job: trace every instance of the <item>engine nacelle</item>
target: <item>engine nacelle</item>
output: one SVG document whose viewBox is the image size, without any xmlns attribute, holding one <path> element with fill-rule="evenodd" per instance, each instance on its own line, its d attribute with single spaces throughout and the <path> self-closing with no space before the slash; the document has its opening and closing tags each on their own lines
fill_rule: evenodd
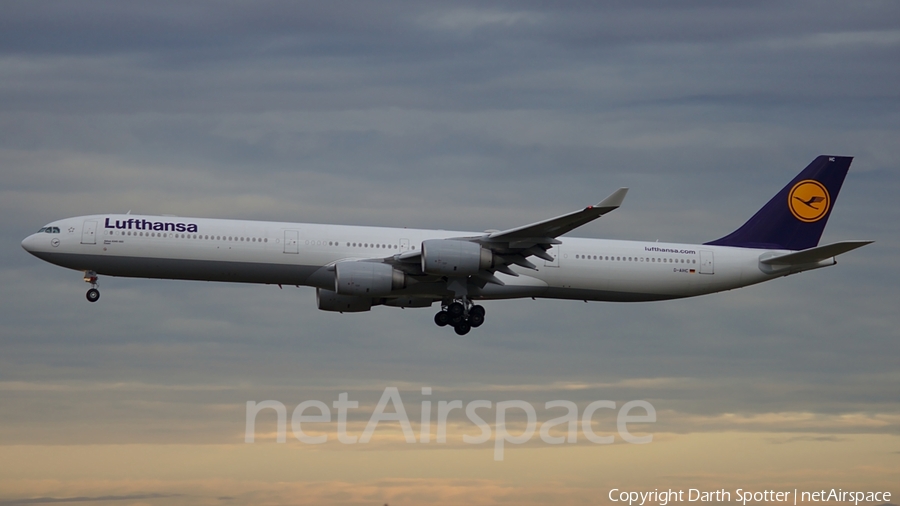
<svg viewBox="0 0 900 506">
<path fill-rule="evenodd" d="M 335 268 L 335 293 L 342 295 L 367 296 L 367 297 L 385 295 L 392 291 L 401 289 L 406 286 L 406 275 L 387 264 L 373 262 L 347 261 L 336 263 Z"/>
<path fill-rule="evenodd" d="M 477 274 L 480 270 L 492 268 L 493 263 L 493 253 L 489 250 L 476 243 L 462 240 L 438 240 L 423 240 L 421 252 L 421 264 L 423 272 L 434 275 L 451 276 L 467 276 Z"/>
<path fill-rule="evenodd" d="M 433 298 L 413 297 L 397 297 L 395 298 L 390 298 L 383 301 L 383 305 L 387 306 L 405 308 L 416 308 L 431 307 L 435 301 Z"/>
<path fill-rule="evenodd" d="M 326 311 L 345 312 L 362 312 L 369 311 L 372 306 L 372 299 L 368 297 L 341 295 L 329 290 L 318 288 L 316 290 L 318 309 Z"/>
</svg>

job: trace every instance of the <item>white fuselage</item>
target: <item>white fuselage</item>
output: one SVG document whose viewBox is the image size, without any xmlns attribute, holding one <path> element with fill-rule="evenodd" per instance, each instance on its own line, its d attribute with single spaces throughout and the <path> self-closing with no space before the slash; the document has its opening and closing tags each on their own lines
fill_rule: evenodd
<svg viewBox="0 0 900 506">
<path fill-rule="evenodd" d="M 298 285 L 334 290 L 333 263 L 345 260 L 384 258 L 419 249 L 423 240 L 478 236 L 482 234 L 469 232 L 172 217 L 124 215 L 96 215 L 64 219 L 51 223 L 51 233 L 36 233 L 23 240 L 23 247 L 35 256 L 67 268 L 114 276 Z M 503 285 L 489 283 L 470 294 L 473 299 L 535 297 L 604 301 L 642 301 L 672 299 L 722 291 L 761 282 L 793 272 L 834 264 L 833 259 L 798 269 L 769 267 L 758 262 L 761 255 L 786 251 L 699 245 L 560 237 L 561 243 L 548 251 L 554 261 L 534 259 L 537 271 L 512 265 L 518 277 L 495 273 Z M 403 289 L 390 296 L 434 297 L 438 301 L 446 294 L 434 292 L 433 284 L 422 284 Z"/>
</svg>

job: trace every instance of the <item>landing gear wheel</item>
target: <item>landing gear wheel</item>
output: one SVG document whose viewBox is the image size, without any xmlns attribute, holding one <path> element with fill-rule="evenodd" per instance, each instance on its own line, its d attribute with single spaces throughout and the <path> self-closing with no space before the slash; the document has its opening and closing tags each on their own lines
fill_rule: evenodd
<svg viewBox="0 0 900 506">
<path fill-rule="evenodd" d="M 98 277 L 95 271 L 88 270 L 84 272 L 83 280 L 88 283 L 89 283 L 91 288 L 86 292 L 86 297 L 88 301 L 92 303 L 98 301 L 100 297 L 100 293 L 98 289 Z"/>
<path fill-rule="evenodd" d="M 485 310 L 483 306 L 475 305 L 470 308 L 468 321 L 473 328 L 479 327 L 484 323 L 485 317 Z"/>
<path fill-rule="evenodd" d="M 465 319 L 464 315 L 460 314 L 455 316 L 451 315 L 450 315 L 448 320 L 449 324 L 455 326 L 461 322 L 463 322 Z"/>
<path fill-rule="evenodd" d="M 434 321 L 437 326 L 443 327 L 450 323 L 450 316 L 447 311 L 441 311 L 436 313 L 434 317 Z"/>
<path fill-rule="evenodd" d="M 451 317 L 459 316 L 463 315 L 465 311 L 465 307 L 462 303 L 458 302 L 453 302 L 448 306 L 447 311 Z"/>
<path fill-rule="evenodd" d="M 471 330 L 471 326 L 468 321 L 463 320 L 455 325 L 454 329 L 457 335 L 465 335 Z"/>
</svg>

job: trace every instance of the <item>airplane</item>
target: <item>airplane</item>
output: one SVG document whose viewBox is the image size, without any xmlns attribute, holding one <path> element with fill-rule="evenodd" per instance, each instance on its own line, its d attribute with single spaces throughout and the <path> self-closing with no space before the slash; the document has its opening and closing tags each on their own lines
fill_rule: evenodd
<svg viewBox="0 0 900 506">
<path fill-rule="evenodd" d="M 495 299 L 534 298 L 630 302 L 675 299 L 719 292 L 836 264 L 835 257 L 874 241 L 845 241 L 819 246 L 819 241 L 853 157 L 819 155 L 740 228 L 721 238 L 700 245 L 568 237 L 564 235 L 619 208 L 628 190 L 622 187 L 597 204 L 553 218 L 512 229 L 479 233 L 413 229 L 135 215 L 105 214 L 73 217 L 51 222 L 22 241 L 23 249 L 44 261 L 84 273 L 83 280 L 91 285 L 85 296 L 90 303 L 99 300 L 98 276 L 111 276 L 308 286 L 316 288 L 318 310 L 342 312 L 365 312 L 378 305 L 405 308 L 431 307 L 437 301 L 441 308 L 433 318 L 438 326 L 451 326 L 460 336 L 485 323 L 485 308 L 475 302 Z"/>
</svg>

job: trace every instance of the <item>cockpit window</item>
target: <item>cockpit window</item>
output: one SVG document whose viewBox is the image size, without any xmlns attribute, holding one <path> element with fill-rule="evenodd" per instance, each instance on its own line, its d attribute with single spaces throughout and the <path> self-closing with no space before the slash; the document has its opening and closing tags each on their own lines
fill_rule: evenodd
<svg viewBox="0 0 900 506">
<path fill-rule="evenodd" d="M 60 233 L 60 231 L 59 227 L 43 227 L 37 232 L 40 233 Z"/>
</svg>

